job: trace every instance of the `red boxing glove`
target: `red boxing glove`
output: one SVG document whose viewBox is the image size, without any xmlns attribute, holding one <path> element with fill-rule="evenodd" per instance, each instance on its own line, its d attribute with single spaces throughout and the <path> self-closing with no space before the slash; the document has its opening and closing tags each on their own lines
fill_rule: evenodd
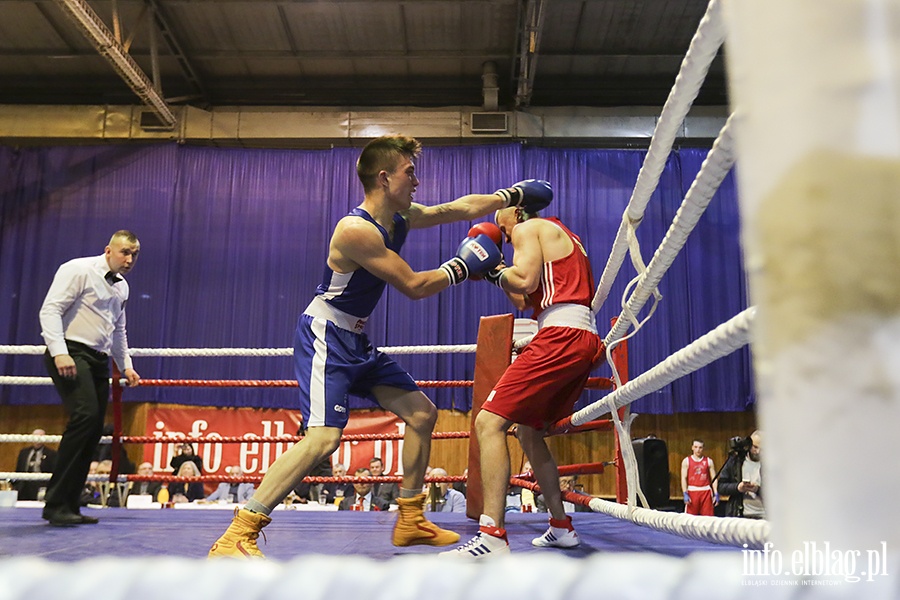
<svg viewBox="0 0 900 600">
<path fill-rule="evenodd" d="M 493 223 L 486 221 L 472 226 L 468 232 L 467 236 L 473 238 L 481 234 L 488 236 L 499 247 L 502 243 L 502 237 L 501 230 Z"/>
</svg>

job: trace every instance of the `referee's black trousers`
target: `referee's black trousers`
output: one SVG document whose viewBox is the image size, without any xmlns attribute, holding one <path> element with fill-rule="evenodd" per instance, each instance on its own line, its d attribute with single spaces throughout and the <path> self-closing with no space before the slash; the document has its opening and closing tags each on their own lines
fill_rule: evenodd
<svg viewBox="0 0 900 600">
<path fill-rule="evenodd" d="M 77 375 L 75 379 L 66 379 L 61 377 L 49 352 L 44 356 L 47 369 L 60 396 L 69 419 L 58 448 L 58 458 L 45 497 L 46 510 L 67 509 L 75 513 L 79 512 L 80 499 L 93 456 L 102 432 L 109 392 L 110 369 L 108 356 L 83 344 L 66 340 L 68 350 L 76 365 Z"/>
</svg>

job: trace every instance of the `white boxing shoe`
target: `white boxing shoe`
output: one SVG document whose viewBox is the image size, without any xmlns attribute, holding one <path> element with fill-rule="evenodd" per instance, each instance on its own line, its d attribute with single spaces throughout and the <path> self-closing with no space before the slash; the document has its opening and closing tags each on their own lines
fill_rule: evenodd
<svg viewBox="0 0 900 600">
<path fill-rule="evenodd" d="M 532 544 L 537 547 L 573 548 L 580 545 L 580 540 L 572 525 L 571 517 L 567 516 L 565 520 L 550 519 L 550 525 L 547 531 L 542 535 L 532 540 Z"/>
<path fill-rule="evenodd" d="M 497 528 L 493 519 L 486 515 L 481 515 L 479 522 L 480 528 L 478 534 L 469 541 L 453 550 L 440 553 L 441 556 L 474 560 L 481 560 L 509 554 L 510 552 L 505 529 Z"/>
</svg>

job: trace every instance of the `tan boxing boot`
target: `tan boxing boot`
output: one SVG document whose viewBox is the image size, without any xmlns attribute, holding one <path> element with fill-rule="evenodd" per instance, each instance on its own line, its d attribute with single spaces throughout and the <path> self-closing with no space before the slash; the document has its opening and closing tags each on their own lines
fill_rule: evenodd
<svg viewBox="0 0 900 600">
<path fill-rule="evenodd" d="M 424 513 L 425 492 L 410 498 L 398 498 L 399 514 L 393 532 L 393 545 L 398 546 L 427 545 L 436 546 L 442 546 L 456 543 L 460 538 L 459 534 L 451 531 L 442 529 L 425 518 Z"/>
<path fill-rule="evenodd" d="M 235 515 L 232 522 L 224 534 L 214 543 L 209 552 L 208 557 L 259 558 L 265 558 L 264 554 L 258 548 L 257 541 L 262 529 L 271 522 L 271 518 L 263 514 L 255 513 L 245 509 L 235 510 Z"/>
</svg>

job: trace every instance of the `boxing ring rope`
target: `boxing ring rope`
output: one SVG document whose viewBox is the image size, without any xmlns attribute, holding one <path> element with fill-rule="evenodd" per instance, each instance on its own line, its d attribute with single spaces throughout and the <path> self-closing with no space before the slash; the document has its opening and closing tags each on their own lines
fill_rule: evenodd
<svg viewBox="0 0 900 600">
<path fill-rule="evenodd" d="M 720 132 L 676 214 L 671 225 L 647 267 L 641 274 L 633 292 L 612 329 L 603 341 L 608 347 L 623 336 L 631 324 L 636 324 L 636 316 L 649 298 L 681 250 L 735 161 L 733 138 L 731 134 L 731 116 Z"/>
<path fill-rule="evenodd" d="M 293 348 L 138 348 L 131 348 L 128 353 L 133 357 L 276 357 L 280 356 L 291 357 L 293 352 Z M 465 344 L 461 345 L 401 346 L 377 348 L 382 352 L 394 355 L 429 354 L 440 353 L 474 353 L 476 349 L 476 344 Z M 46 351 L 46 345 L 0 345 L 0 354 L 41 355 Z"/>
<path fill-rule="evenodd" d="M 750 307 L 680 350 L 674 353 L 652 368 L 600 399 L 576 412 L 571 416 L 552 425 L 550 431 L 565 431 L 568 424 L 577 426 L 627 405 L 648 394 L 658 390 L 681 377 L 697 370 L 720 358 L 724 357 L 747 344 L 750 337 L 750 331 L 755 315 L 755 307 Z"/>
<path fill-rule="evenodd" d="M 634 234 L 642 219 L 651 195 L 655 191 L 678 132 L 704 81 L 709 68 L 725 38 L 725 28 L 722 18 L 719 0 L 712 0 L 693 37 L 678 74 L 655 127 L 645 159 L 638 176 L 634 190 L 625 211 L 608 260 L 600 279 L 592 304 L 592 310 L 596 313 L 606 300 L 626 254 L 631 245 L 633 261 L 641 261 Z M 635 264 L 639 273 L 644 269 Z"/>
<path fill-rule="evenodd" d="M 605 338 L 608 360 L 613 368 L 613 378 L 619 383 L 619 376 L 611 358 L 612 349 L 619 342 L 633 336 L 655 311 L 655 304 L 644 321 L 638 322 L 637 315 L 651 295 L 660 298 L 656 287 L 678 254 L 735 161 L 730 117 L 720 132 L 668 230 L 648 266 L 644 266 L 635 234 L 651 196 L 655 190 L 678 131 L 704 80 L 709 67 L 725 37 L 725 28 L 718 0 L 712 0 L 695 34 L 652 137 L 651 142 L 591 306 L 595 314 L 605 301 L 628 249 L 638 275 L 626 288 L 620 315 Z M 633 418 L 626 409 L 633 401 L 747 344 L 749 323 L 753 319 L 751 308 L 676 353 L 632 382 L 617 386 L 614 392 L 551 427 L 551 433 L 565 432 L 608 411 L 612 414 L 619 440 L 631 439 L 630 428 Z M 651 527 L 688 533 L 693 537 L 714 541 L 743 542 L 757 548 L 769 529 L 731 526 L 725 534 L 701 520 L 685 515 L 679 517 L 677 526 L 670 524 L 668 518 L 636 511 L 635 494 L 647 505 L 638 483 L 636 458 L 630 445 L 619 445 L 625 468 L 628 496 L 627 506 L 609 513 Z M 520 350 L 530 339 L 517 341 L 515 348 Z M 625 335 L 631 325 L 635 328 L 629 335 Z M 635 289 L 628 298 L 629 290 L 634 283 Z"/>
</svg>

